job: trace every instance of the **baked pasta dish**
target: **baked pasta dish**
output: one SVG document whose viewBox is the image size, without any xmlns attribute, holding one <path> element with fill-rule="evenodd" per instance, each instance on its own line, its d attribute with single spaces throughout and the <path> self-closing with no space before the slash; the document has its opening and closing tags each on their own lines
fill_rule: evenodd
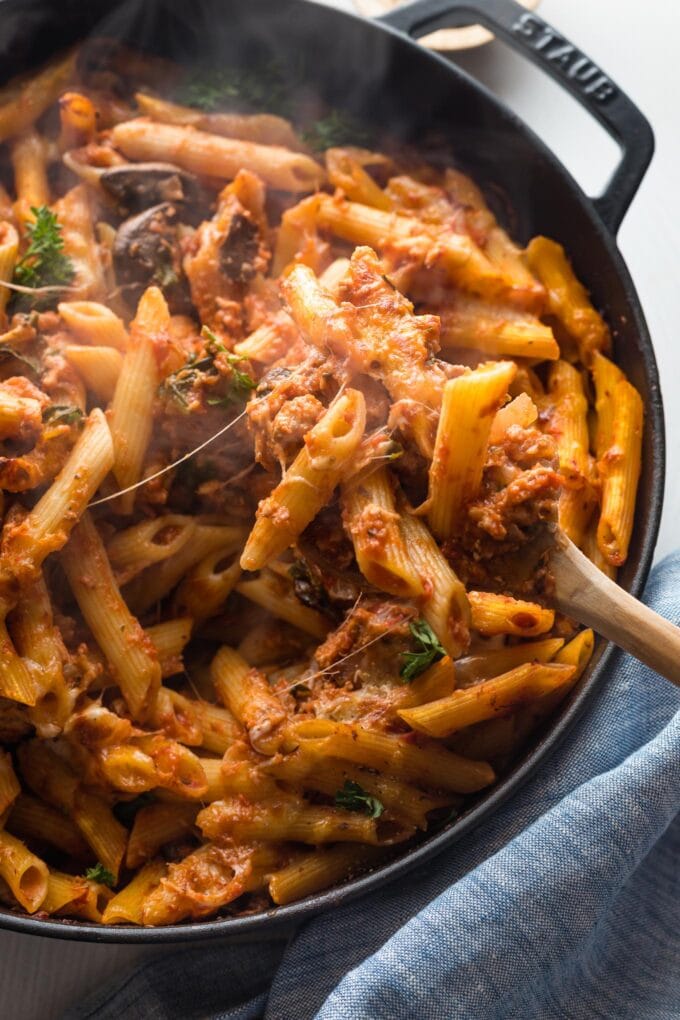
<svg viewBox="0 0 680 1020">
<path fill-rule="evenodd" d="M 593 650 L 593 634 L 551 610 L 546 552 L 554 523 L 611 576 L 627 557 L 639 473 L 643 409 L 638 393 L 610 358 L 611 334 L 558 243 L 539 235 L 523 249 L 503 230 L 479 187 L 450 163 L 372 138 L 336 110 L 311 125 L 266 109 L 270 89 L 255 89 L 248 73 L 191 72 L 100 40 L 0 89 L 0 744 L 0 898 L 7 909 L 107 924 L 159 925 L 262 910 L 296 901 L 379 865 L 433 827 L 446 825 L 504 771 L 577 682 Z"/>
</svg>

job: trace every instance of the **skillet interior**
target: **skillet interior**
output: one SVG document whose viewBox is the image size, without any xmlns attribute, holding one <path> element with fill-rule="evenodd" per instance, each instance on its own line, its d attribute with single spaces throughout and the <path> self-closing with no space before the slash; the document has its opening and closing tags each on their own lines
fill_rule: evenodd
<svg viewBox="0 0 680 1020">
<path fill-rule="evenodd" d="M 32 67 L 54 52 L 91 33 L 120 37 L 133 44 L 184 62 L 219 60 L 246 66 L 280 61 L 302 69 L 304 95 L 352 111 L 365 122 L 420 147 L 432 148 L 454 160 L 484 188 L 501 218 L 520 242 L 540 232 L 562 241 L 577 271 L 614 330 L 616 358 L 642 395 L 647 411 L 637 515 L 630 556 L 619 580 L 634 593 L 640 593 L 650 567 L 661 513 L 664 463 L 663 418 L 656 366 L 648 332 L 634 287 L 614 241 L 599 220 L 591 204 L 561 164 L 534 134 L 484 89 L 460 71 L 396 33 L 333 9 L 299 0 L 258 0 L 255 6 L 235 0 L 126 0 L 122 2 L 66 0 L 57 6 L 46 0 L 5 0 L 0 3 L 0 64 L 3 80 Z M 506 777 L 446 829 L 432 835 L 392 864 L 347 885 L 296 904 L 255 916 L 152 929 L 99 927 L 70 921 L 44 921 L 0 911 L 0 927 L 54 937 L 117 942 L 183 941 L 232 935 L 301 918 L 339 904 L 410 870 L 469 831 L 509 796 L 565 734 L 600 677 L 613 650 L 600 641 L 587 673 L 547 730 Z"/>
</svg>

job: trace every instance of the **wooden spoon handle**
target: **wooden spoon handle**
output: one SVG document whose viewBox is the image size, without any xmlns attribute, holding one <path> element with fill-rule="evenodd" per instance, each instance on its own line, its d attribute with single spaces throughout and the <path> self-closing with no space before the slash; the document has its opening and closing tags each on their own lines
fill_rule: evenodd
<svg viewBox="0 0 680 1020">
<path fill-rule="evenodd" d="M 555 582 L 555 605 L 564 613 L 596 631 L 675 684 L 680 686 L 680 629 L 648 608 L 603 574 L 562 532 L 558 532 L 557 541 L 551 559 Z"/>
</svg>

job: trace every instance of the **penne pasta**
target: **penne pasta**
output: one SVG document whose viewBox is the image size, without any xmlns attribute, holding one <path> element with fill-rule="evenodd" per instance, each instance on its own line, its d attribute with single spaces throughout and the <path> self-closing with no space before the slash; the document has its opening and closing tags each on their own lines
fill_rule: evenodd
<svg viewBox="0 0 680 1020">
<path fill-rule="evenodd" d="M 413 565 L 423 579 L 425 591 L 425 598 L 422 604 L 422 614 L 449 655 L 455 659 L 466 649 L 469 640 L 470 608 L 464 587 L 443 555 L 426 526 L 419 518 L 409 513 L 404 513 L 401 518 L 401 530 Z"/>
<path fill-rule="evenodd" d="M 266 183 L 279 190 L 297 192 L 314 191 L 323 181 L 323 169 L 306 154 L 291 151 L 279 145 L 263 145 L 255 142 L 228 138 L 187 125 L 152 123 L 144 117 L 115 125 L 112 130 L 113 144 L 127 157 L 134 160 L 154 160 L 170 162 L 196 174 L 229 180 L 235 178 L 243 168 L 261 176 Z"/>
<path fill-rule="evenodd" d="M 609 331 L 604 321 L 593 306 L 585 289 L 577 279 L 561 245 L 544 237 L 536 237 L 530 243 L 526 251 L 528 265 L 544 286 L 547 293 L 547 310 L 557 319 L 577 345 L 580 358 L 585 365 L 589 365 L 594 353 L 608 350 L 610 343 Z"/>
<path fill-rule="evenodd" d="M 393 490 L 387 469 L 380 468 L 363 478 L 345 483 L 342 488 L 343 521 L 346 529 L 351 536 L 358 565 L 366 579 L 380 589 L 394 595 L 407 598 L 418 598 L 424 595 L 423 581 L 409 555 L 400 526 Z"/>
<path fill-rule="evenodd" d="M 351 846 L 338 846 L 321 851 L 315 851 L 302 855 L 285 867 L 273 873 L 269 880 L 269 892 L 276 905 L 283 905 L 300 900 L 338 884 L 376 864 L 380 859 L 381 851 L 375 848 Z"/>
<path fill-rule="evenodd" d="M 488 363 L 445 384 L 442 405 L 429 475 L 429 522 L 434 534 L 441 539 L 451 538 L 458 524 L 466 503 L 474 499 L 479 492 L 491 428 L 496 414 L 504 401 L 516 371 L 515 365 L 510 362 Z"/>
<path fill-rule="evenodd" d="M 4 527 L 0 549 L 0 566 L 11 573 L 21 585 L 36 580 L 42 562 L 51 553 L 63 548 L 73 527 L 113 465 L 114 457 L 111 435 L 104 415 L 98 408 L 90 413 L 80 436 L 62 470 L 28 515 L 14 527 Z"/>
<path fill-rule="evenodd" d="M 488 592 L 472 592 L 468 593 L 471 615 L 471 625 L 473 629 L 486 636 L 505 634 L 527 637 L 534 637 L 547 632 L 552 628 L 554 621 L 554 611 L 543 607 L 538 604 Z"/>
<path fill-rule="evenodd" d="M 113 311 L 103 304 L 93 301 L 59 302 L 58 311 L 63 321 L 78 342 L 96 347 L 113 348 L 124 352 L 129 344 L 128 334 L 123 322 Z"/>
<path fill-rule="evenodd" d="M 69 346 L 64 349 L 64 356 L 77 372 L 86 388 L 93 393 L 96 398 L 104 404 L 108 404 L 112 400 L 121 371 L 123 363 L 123 357 L 120 352 L 111 347 L 89 346 Z"/>
<path fill-rule="evenodd" d="M 305 445 L 286 472 L 281 482 L 267 499 L 258 506 L 255 524 L 240 558 L 241 569 L 251 571 L 259 570 L 290 546 L 327 501 L 347 470 L 347 466 L 358 447 L 364 433 L 366 416 L 364 397 L 360 392 L 348 389 L 334 402 L 321 419 L 305 438 Z"/>
<path fill-rule="evenodd" d="M 156 650 L 136 619 L 130 612 L 121 595 L 112 572 L 102 541 L 90 516 L 86 513 L 74 531 L 62 555 L 61 561 L 70 585 L 84 618 L 102 650 L 121 690 L 133 717 L 143 719 L 153 704 L 161 680 L 161 671 Z"/>
<path fill-rule="evenodd" d="M 0 283 L 12 281 L 18 256 L 19 240 L 17 231 L 13 224 L 7 221 L 0 221 Z M 11 293 L 9 288 L 0 286 L 0 323 L 4 324 L 6 317 L 6 312 Z"/>
<path fill-rule="evenodd" d="M 48 869 L 42 860 L 30 852 L 22 842 L 0 828 L 0 876 L 7 884 L 16 900 L 29 914 L 33 914 L 42 906 L 48 891 Z"/>
<path fill-rule="evenodd" d="M 398 714 L 413 729 L 430 736 L 440 738 L 447 737 L 461 729 L 515 708 L 529 701 L 550 693 L 569 682 L 573 677 L 575 670 L 573 666 L 558 664 L 525 663 L 502 675 L 467 688 L 454 691 L 450 696 L 419 707 L 400 710 Z"/>
<path fill-rule="evenodd" d="M 121 489 L 128 489 L 141 479 L 144 458 L 153 427 L 153 406 L 160 380 L 155 347 L 166 338 L 169 328 L 169 311 L 161 290 L 152 286 L 145 293 L 140 301 L 135 319 L 131 328 L 130 341 L 116 386 L 110 410 L 111 432 L 115 454 L 114 473 Z M 121 495 L 120 504 L 121 512 L 128 514 L 132 512 L 135 500 L 135 491 L 129 491 Z"/>
</svg>

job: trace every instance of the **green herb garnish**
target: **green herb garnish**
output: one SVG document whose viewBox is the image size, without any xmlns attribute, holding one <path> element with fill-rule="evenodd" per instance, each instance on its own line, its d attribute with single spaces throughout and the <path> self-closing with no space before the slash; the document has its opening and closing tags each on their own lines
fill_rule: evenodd
<svg viewBox="0 0 680 1020">
<path fill-rule="evenodd" d="M 242 356 L 235 355 L 229 352 L 208 327 L 204 326 L 201 332 L 202 337 L 208 340 L 208 351 L 214 357 L 218 354 L 223 354 L 232 370 L 232 374 L 229 380 L 229 390 L 222 396 L 209 398 L 207 402 L 213 406 L 227 406 L 234 403 L 242 403 L 248 400 L 251 392 L 257 385 L 256 381 L 247 373 L 240 370 L 237 366 L 246 359 Z"/>
<path fill-rule="evenodd" d="M 24 287 L 37 288 L 49 286 L 66 286 L 72 282 L 75 272 L 72 261 L 63 251 L 64 244 L 62 234 L 62 228 L 55 214 L 46 206 L 30 208 L 36 220 L 27 224 L 27 232 L 29 243 L 27 250 L 15 266 L 13 282 Z M 21 295 L 17 304 L 36 303 L 29 295 Z"/>
<path fill-rule="evenodd" d="M 42 416 L 43 422 L 53 424 L 60 424 L 69 425 L 79 423 L 83 417 L 83 412 L 80 408 L 70 405 L 51 405 L 45 409 Z"/>
<path fill-rule="evenodd" d="M 159 259 L 153 274 L 151 281 L 162 289 L 169 288 L 176 285 L 179 281 L 179 277 L 174 267 L 170 252 L 165 252 L 165 256 Z"/>
<path fill-rule="evenodd" d="M 418 650 L 402 653 L 404 663 L 399 674 L 406 683 L 410 682 L 426 670 L 431 665 L 447 654 L 445 650 L 432 630 L 423 619 L 410 623 L 410 630 Z"/>
<path fill-rule="evenodd" d="M 115 878 L 113 874 L 99 862 L 93 867 L 88 869 L 85 873 L 86 879 L 105 885 L 112 889 L 115 885 Z"/>
<path fill-rule="evenodd" d="M 225 393 L 207 398 L 207 403 L 211 406 L 227 407 L 234 404 L 245 403 L 251 392 L 257 385 L 255 380 L 236 366 L 246 359 L 240 356 L 231 354 L 210 329 L 204 326 L 200 335 L 207 341 L 205 354 L 200 358 L 195 353 L 190 355 L 182 368 L 167 377 L 161 387 L 161 391 L 170 395 L 185 408 L 189 405 L 188 396 L 200 378 L 200 373 L 207 373 L 214 377 L 218 374 L 215 365 L 215 360 L 218 355 L 223 355 L 233 371 L 228 380 L 228 387 Z"/>
<path fill-rule="evenodd" d="M 363 813 L 374 819 L 380 818 L 384 810 L 383 804 L 376 798 L 366 793 L 358 783 L 347 779 L 342 788 L 335 793 L 335 806 L 349 810 Z"/>
<path fill-rule="evenodd" d="M 365 144 L 368 139 L 368 132 L 358 121 L 349 114 L 340 110 L 333 110 L 325 117 L 315 122 L 302 133 L 303 140 L 315 151 L 320 151 L 349 144 L 360 145 Z"/>
<path fill-rule="evenodd" d="M 3 344 L 0 348 L 0 362 L 9 358 L 14 358 L 31 370 L 34 374 L 39 374 L 41 370 L 42 366 L 39 359 L 22 351 L 20 351 L 8 344 Z"/>
<path fill-rule="evenodd" d="M 289 84 L 291 75 L 280 64 L 273 62 L 253 69 L 227 68 L 203 68 L 192 71 L 184 82 L 175 92 L 175 97 L 178 101 L 207 112 L 212 112 L 226 108 L 248 110 L 261 110 L 285 116 L 291 112 L 291 104 Z"/>
</svg>

